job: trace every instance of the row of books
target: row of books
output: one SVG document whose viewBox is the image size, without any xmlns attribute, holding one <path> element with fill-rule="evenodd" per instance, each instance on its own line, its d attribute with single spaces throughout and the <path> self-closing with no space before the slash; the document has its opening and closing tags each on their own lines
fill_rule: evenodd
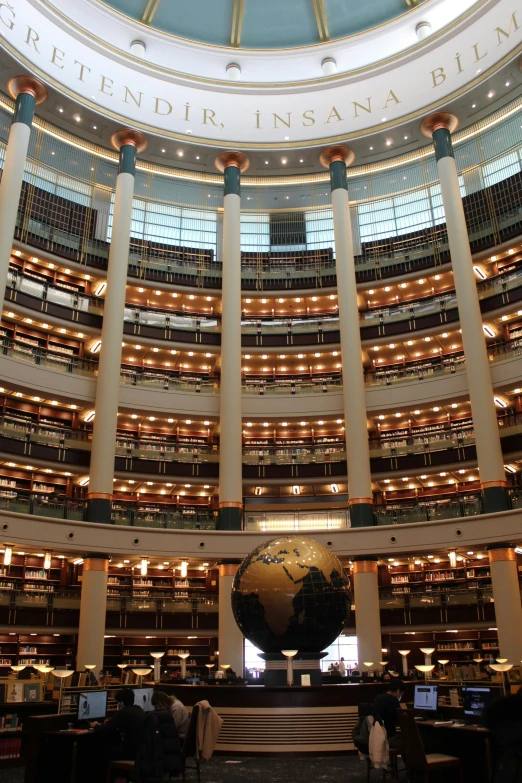
<svg viewBox="0 0 522 783">
<path fill-rule="evenodd" d="M 0 730 L 4 731 L 7 730 L 20 730 L 18 718 L 18 713 L 13 713 L 0 716 Z"/>
<path fill-rule="evenodd" d="M 5 739 L 0 739 L 0 759 L 13 759 L 20 758 L 22 746 L 22 738 L 7 738 Z"/>
</svg>

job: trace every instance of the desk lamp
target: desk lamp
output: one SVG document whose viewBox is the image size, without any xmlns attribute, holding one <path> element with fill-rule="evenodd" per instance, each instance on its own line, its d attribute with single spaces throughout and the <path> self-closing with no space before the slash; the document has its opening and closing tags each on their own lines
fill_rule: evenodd
<svg viewBox="0 0 522 783">
<path fill-rule="evenodd" d="M 210 672 L 212 668 L 213 668 L 215 664 L 211 663 L 208 663 L 204 665 L 208 670 L 208 675 L 210 678 Z"/>
<path fill-rule="evenodd" d="M 402 658 L 403 677 L 407 677 L 408 675 L 408 664 L 407 657 L 410 653 L 412 651 L 408 650 L 398 650 L 399 654 L 401 654 Z"/>
<path fill-rule="evenodd" d="M 26 668 L 26 665 L 11 665 L 11 667 L 10 667 L 16 674 L 16 679 L 18 679 L 19 673 L 20 672 Z"/>
<path fill-rule="evenodd" d="M 143 677 L 147 676 L 152 671 L 152 667 L 142 667 L 140 668 L 134 668 L 133 667 L 132 672 L 138 676 L 138 686 L 141 687 L 142 685 Z"/>
<path fill-rule="evenodd" d="M 294 682 L 293 659 L 298 652 L 298 650 L 281 650 L 281 653 L 286 657 L 287 663 L 287 686 L 293 686 Z"/>
<path fill-rule="evenodd" d="M 363 664 L 367 669 L 369 674 L 374 666 L 374 663 L 372 662 L 363 662 Z"/>
<path fill-rule="evenodd" d="M 129 665 L 126 663 L 118 663 L 117 666 L 120 670 L 121 672 L 120 679 L 121 684 L 123 681 L 124 669 Z"/>
<path fill-rule="evenodd" d="M 443 674 L 444 678 L 446 678 L 446 674 L 445 667 L 449 662 L 449 659 L 439 659 L 438 662 L 443 668 Z"/>
<path fill-rule="evenodd" d="M 501 673 L 502 682 L 503 694 L 506 695 L 506 687 L 505 682 L 504 673 L 512 669 L 514 664 L 507 663 L 507 659 L 497 659 L 497 661 L 503 661 L 499 663 L 492 663 L 488 666 L 495 671 Z"/>
<path fill-rule="evenodd" d="M 189 656 L 190 654 L 189 652 L 186 652 L 182 653 L 178 653 L 179 658 L 180 656 L 181 662 L 181 678 L 185 680 L 187 672 L 186 669 L 186 660 Z"/>
<path fill-rule="evenodd" d="M 383 673 L 385 673 L 385 668 L 388 664 L 390 662 L 386 661 L 379 661 L 379 665 L 383 668 Z"/>
<path fill-rule="evenodd" d="M 72 670 L 64 669 L 53 669 L 53 676 L 59 678 L 60 682 L 59 695 L 59 702 L 61 703 L 62 692 L 64 684 L 64 680 L 68 677 L 72 676 L 74 672 Z"/>
<path fill-rule="evenodd" d="M 431 647 L 426 647 L 424 648 L 420 648 L 420 651 L 424 654 L 425 658 L 425 665 L 429 666 L 430 664 L 431 666 L 431 657 L 435 651 L 435 648 Z"/>
<path fill-rule="evenodd" d="M 159 684 L 161 677 L 161 659 L 165 653 L 163 652 L 151 652 L 150 654 L 154 659 L 154 682 Z"/>
<path fill-rule="evenodd" d="M 431 664 L 429 665 L 415 665 L 415 668 L 419 671 L 423 673 L 424 672 L 426 684 L 431 673 L 435 667 L 435 665 Z"/>
</svg>

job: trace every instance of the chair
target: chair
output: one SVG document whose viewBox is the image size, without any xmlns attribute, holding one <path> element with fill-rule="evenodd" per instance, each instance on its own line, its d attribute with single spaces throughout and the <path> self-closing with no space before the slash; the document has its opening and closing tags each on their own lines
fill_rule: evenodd
<svg viewBox="0 0 522 783">
<path fill-rule="evenodd" d="M 133 760 L 118 760 L 114 761 L 110 761 L 108 765 L 107 772 L 107 783 L 112 783 L 112 773 L 117 771 L 126 773 L 131 781 L 133 777 L 134 769 L 135 764 Z"/>
<path fill-rule="evenodd" d="M 197 738 L 197 727 L 199 707 L 197 704 L 192 709 L 190 719 L 183 743 L 181 754 L 182 782 L 186 783 L 186 773 L 187 769 L 195 769 L 197 773 L 197 782 L 200 783 L 200 763 L 198 755 Z M 187 766 L 187 759 L 193 758 L 195 763 L 194 766 Z"/>
<path fill-rule="evenodd" d="M 394 780 L 398 780 L 398 761 L 399 751 L 395 748 L 389 748 L 389 754 L 391 775 Z M 372 703 L 360 703 L 358 706 L 358 718 L 372 716 Z M 372 764 L 371 760 L 368 754 L 359 751 L 360 755 L 364 760 L 366 764 L 366 779 L 367 783 L 370 783 Z M 387 777 L 387 769 L 382 769 L 382 780 L 385 781 Z"/>
<path fill-rule="evenodd" d="M 439 775 L 439 780 L 442 780 L 441 770 L 451 768 L 456 770 L 459 783 L 464 783 L 461 762 L 459 758 L 439 753 L 426 754 L 420 733 L 412 712 L 399 711 L 399 724 L 401 729 L 402 747 L 402 756 L 410 779 L 416 779 L 422 776 L 425 783 L 429 783 L 432 771 L 436 770 Z"/>
</svg>

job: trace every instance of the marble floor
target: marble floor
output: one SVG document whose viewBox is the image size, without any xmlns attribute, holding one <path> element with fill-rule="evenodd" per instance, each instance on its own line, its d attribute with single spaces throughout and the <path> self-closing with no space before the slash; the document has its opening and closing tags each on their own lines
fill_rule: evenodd
<svg viewBox="0 0 522 783">
<path fill-rule="evenodd" d="M 202 783 L 366 783 L 366 767 L 355 757 L 314 757 L 305 759 L 299 758 L 295 759 L 259 758 L 247 757 L 230 759 L 223 756 L 216 756 L 202 767 Z M 0 783 L 23 783 L 23 770 L 18 768 L 0 770 Z M 382 780 L 382 773 L 375 771 L 371 777 L 372 783 Z M 188 783 L 195 783 L 196 779 L 195 773 L 188 773 Z"/>
</svg>

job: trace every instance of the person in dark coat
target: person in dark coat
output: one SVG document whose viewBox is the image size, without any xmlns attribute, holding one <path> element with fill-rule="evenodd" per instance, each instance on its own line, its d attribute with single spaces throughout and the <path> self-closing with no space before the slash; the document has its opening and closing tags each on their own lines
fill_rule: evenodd
<svg viewBox="0 0 522 783">
<path fill-rule="evenodd" d="M 161 691 L 155 691 L 151 700 L 155 710 L 147 715 L 136 754 L 135 772 L 138 783 L 161 783 L 167 774 L 172 775 L 178 775 L 181 770 L 181 745 L 176 726 L 170 709 L 171 705 L 167 694 Z"/>
<path fill-rule="evenodd" d="M 495 773 L 494 777 L 495 783 L 522 783 L 522 694 L 520 689 L 516 695 L 505 696 L 492 703 L 485 713 L 485 723 L 487 727 L 494 734 L 495 763 Z"/>
<path fill-rule="evenodd" d="M 136 750 L 142 730 L 146 715 L 140 707 L 134 704 L 134 691 L 130 688 L 124 688 L 115 693 L 119 708 L 115 715 L 101 724 L 94 722 L 90 724 L 95 732 L 110 734 L 121 737 L 121 741 L 110 751 L 110 759 L 115 760 L 131 760 L 135 758 Z"/>
</svg>

